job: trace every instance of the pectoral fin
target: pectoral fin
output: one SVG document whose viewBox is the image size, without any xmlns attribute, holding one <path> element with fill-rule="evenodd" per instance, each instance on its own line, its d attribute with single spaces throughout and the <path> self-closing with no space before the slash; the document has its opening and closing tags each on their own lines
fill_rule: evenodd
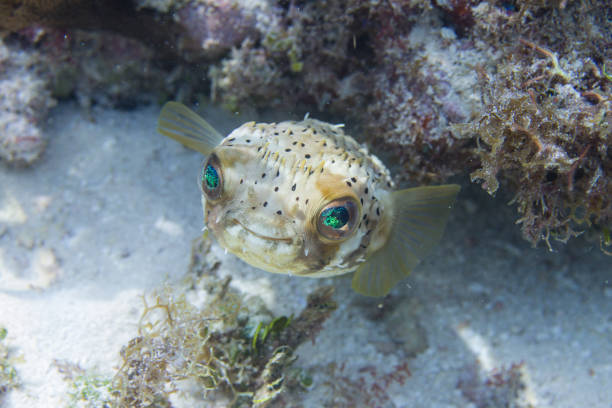
<svg viewBox="0 0 612 408">
<path fill-rule="evenodd" d="M 177 102 L 168 102 L 163 106 L 158 119 L 158 132 L 177 141 L 190 148 L 207 155 L 221 142 L 223 136 L 218 132 L 200 116 L 182 104 Z"/>
<path fill-rule="evenodd" d="M 356 292 L 369 296 L 385 296 L 397 282 L 409 275 L 411 271 L 424 257 L 428 255 L 441 238 L 453 203 L 460 188 L 458 185 L 444 185 L 440 186 L 420 187 L 393 192 L 394 214 L 392 231 L 385 245 L 371 256 L 355 273 L 352 282 L 352 287 Z"/>
</svg>

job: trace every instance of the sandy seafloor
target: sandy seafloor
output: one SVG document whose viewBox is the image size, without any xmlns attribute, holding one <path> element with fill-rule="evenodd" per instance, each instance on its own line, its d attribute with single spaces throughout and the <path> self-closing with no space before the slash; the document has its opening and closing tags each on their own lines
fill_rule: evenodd
<svg viewBox="0 0 612 408">
<path fill-rule="evenodd" d="M 360 393 L 345 384 L 362 384 L 361 391 L 370 391 L 373 383 L 385 384 L 388 400 L 379 399 L 379 406 L 416 407 L 473 407 L 498 406 L 503 386 L 494 384 L 495 372 L 522 363 L 522 392 L 509 406 L 562 407 L 612 407 L 612 259 L 584 239 L 577 239 L 564 246 L 553 242 L 555 253 L 542 246 L 534 249 L 520 238 L 514 209 L 506 206 L 509 197 L 490 198 L 476 186 L 464 185 L 442 244 L 407 280 L 398 286 L 384 304 L 350 292 L 350 277 L 318 280 L 270 274 L 248 266 L 217 247 L 212 248 L 222 261 L 220 274 L 232 274 L 234 287 L 261 295 L 275 315 L 297 313 L 305 304 L 305 295 L 318 285 L 335 284 L 338 306 L 315 341 L 300 347 L 298 364 L 310 370 L 314 378 L 313 388 L 302 396 L 304 407 L 317 407 L 333 398 L 329 382 L 337 382 L 336 392 Z M 141 294 L 167 283 L 178 282 L 187 272 L 191 243 L 203 226 L 197 179 L 202 157 L 155 133 L 157 106 L 127 112 L 97 109 L 87 113 L 72 104 L 62 104 L 52 112 L 46 127 L 50 145 L 41 160 L 28 169 L 0 168 L 0 325 L 8 329 L 6 341 L 14 355 L 22 386 L 6 394 L 1 407 L 66 407 L 69 388 L 53 361 L 69 361 L 111 376 L 120 362 L 119 351 L 135 334 L 142 307 Z M 211 122 L 226 131 L 242 119 L 215 112 Z M 404 362 L 412 374 L 402 382 L 391 378 L 390 372 Z M 179 394 L 173 400 L 176 405 L 205 406 L 182 402 Z M 336 362 L 335 378 L 329 376 L 331 363 Z M 337 395 L 335 405 L 341 406 L 342 397 Z M 393 310 L 381 314 L 379 306 Z M 407 355 L 423 348 L 416 356 Z"/>
</svg>

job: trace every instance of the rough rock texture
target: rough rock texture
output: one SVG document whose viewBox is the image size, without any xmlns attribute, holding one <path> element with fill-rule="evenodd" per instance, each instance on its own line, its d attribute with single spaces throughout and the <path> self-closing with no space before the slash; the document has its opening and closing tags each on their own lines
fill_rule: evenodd
<svg viewBox="0 0 612 408">
<path fill-rule="evenodd" d="M 146 10 L 138 12 L 132 2 L 121 0 L 98 1 L 80 0 L 10 0 L 0 3 L 0 31 L 17 32 L 23 32 L 35 27 L 41 27 L 69 32 L 79 29 L 112 32 L 128 37 L 136 38 L 149 46 L 155 46 L 158 53 L 166 55 L 175 54 L 172 49 L 179 35 L 178 28 L 174 25 L 170 16 L 160 16 Z"/>
<path fill-rule="evenodd" d="M 45 142 L 40 126 L 47 113 L 48 109 L 55 103 L 45 86 L 46 84 L 40 64 L 40 56 L 36 51 L 23 49 L 14 45 L 8 46 L 0 41 L 0 159 L 9 163 L 21 165 L 32 163 L 40 155 L 44 148 Z"/>
<path fill-rule="evenodd" d="M 94 103 L 121 108 L 127 108 L 154 101 L 163 100 L 181 88 L 177 83 L 180 67 L 169 72 L 155 63 L 152 49 L 145 46 L 142 42 L 112 33 L 97 34 L 77 29 L 67 33 L 56 30 L 46 30 L 38 42 L 39 46 L 45 50 L 45 57 L 49 67 L 48 77 L 49 87 L 55 97 L 62 99 L 75 96 L 82 107 L 88 107 Z"/>
</svg>

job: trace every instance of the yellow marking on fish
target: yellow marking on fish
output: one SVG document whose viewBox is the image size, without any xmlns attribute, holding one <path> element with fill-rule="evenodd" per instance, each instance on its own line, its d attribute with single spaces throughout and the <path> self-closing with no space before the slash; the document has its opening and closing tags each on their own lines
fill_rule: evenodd
<svg viewBox="0 0 612 408">
<path fill-rule="evenodd" d="M 371 296 L 382 296 L 409 273 L 433 248 L 441 238 L 451 207 L 459 190 L 457 185 L 420 187 L 396 191 L 389 172 L 379 159 L 343 131 L 343 125 L 335 125 L 312 119 L 274 123 L 245 123 L 224 138 L 203 119 L 183 105 L 169 101 L 161 110 L 158 126 L 159 132 L 203 153 L 207 158 L 201 171 L 200 184 L 206 227 L 213 232 L 221 246 L 253 266 L 272 272 L 312 277 L 325 277 L 354 272 L 353 287 L 357 292 Z"/>
</svg>

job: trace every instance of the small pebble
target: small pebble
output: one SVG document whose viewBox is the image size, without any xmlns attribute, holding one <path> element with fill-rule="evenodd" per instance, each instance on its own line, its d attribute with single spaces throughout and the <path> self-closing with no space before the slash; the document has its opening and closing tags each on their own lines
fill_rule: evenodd
<svg viewBox="0 0 612 408">
<path fill-rule="evenodd" d="M 54 251 L 49 248 L 38 248 L 35 253 L 32 264 L 33 270 L 36 276 L 36 283 L 34 286 L 42 288 L 47 288 L 57 281 L 61 274 L 60 263 Z"/>
<path fill-rule="evenodd" d="M 17 243 L 21 246 L 27 249 L 31 249 L 34 247 L 35 241 L 33 236 L 25 232 L 22 232 L 17 238 Z"/>
<path fill-rule="evenodd" d="M 446 40 L 455 40 L 457 37 L 456 33 L 451 29 L 447 27 L 443 27 L 440 31 L 441 37 Z"/>
</svg>

